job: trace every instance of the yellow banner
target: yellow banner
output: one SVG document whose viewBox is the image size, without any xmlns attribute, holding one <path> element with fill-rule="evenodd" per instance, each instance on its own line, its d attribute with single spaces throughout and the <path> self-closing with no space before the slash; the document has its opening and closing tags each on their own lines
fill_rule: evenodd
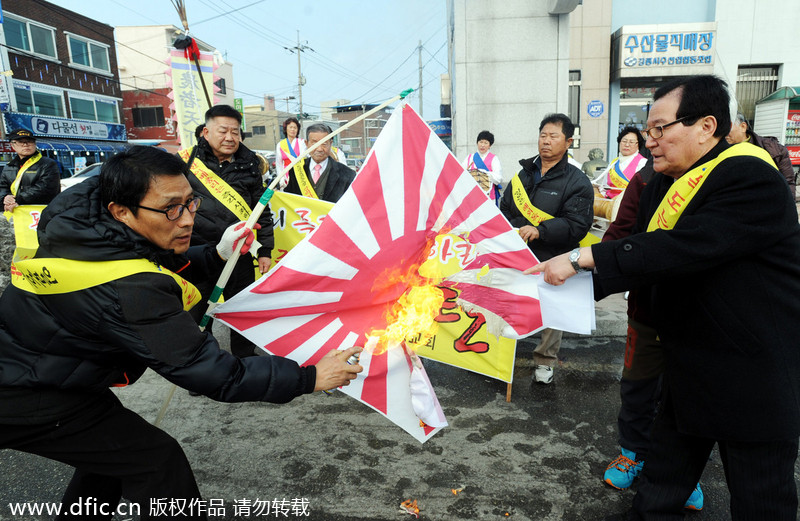
<svg viewBox="0 0 800 521">
<path fill-rule="evenodd" d="M 13 220 L 16 248 L 14 252 L 12 261 L 24 260 L 34 256 L 38 248 L 38 244 L 37 229 L 40 217 L 45 205 L 22 205 L 14 208 L 13 212 L 5 212 L 7 219 Z"/>
<path fill-rule="evenodd" d="M 516 340 L 494 336 L 488 333 L 483 315 L 476 313 L 467 313 L 456 303 L 457 291 L 442 286 L 446 298 L 437 320 L 439 327 L 436 335 L 423 346 L 407 342 L 422 356 L 507 382 L 512 382 Z M 274 234 L 275 246 L 272 251 L 272 268 L 309 233 L 318 227 L 334 205 L 329 202 L 276 191 L 269 202 L 274 218 Z"/>
<path fill-rule="evenodd" d="M 745 142 L 730 147 L 713 159 L 689 171 L 674 182 L 671 188 L 665 195 L 648 225 L 647 232 L 659 229 L 672 229 L 696 193 L 718 164 L 727 158 L 747 155 L 757 157 L 774 167 L 774 163 L 768 152 L 758 146 Z"/>
<path fill-rule="evenodd" d="M 319 226 L 324 218 L 333 207 L 333 203 L 303 196 L 276 191 L 270 199 L 269 204 L 274 220 L 274 246 L 271 253 L 272 260 L 270 268 L 274 267 L 284 256 L 308 234 Z"/>
<path fill-rule="evenodd" d="M 519 177 L 519 172 L 512 179 L 511 183 L 513 200 L 516 206 L 523 216 L 534 226 L 538 226 L 542 222 L 554 218 L 553 216 L 539 209 L 532 204 Z M 579 246 L 589 246 L 600 242 L 600 238 L 594 235 L 589 231 L 579 242 Z"/>
<path fill-rule="evenodd" d="M 94 262 L 57 258 L 17 260 L 11 264 L 11 283 L 22 290 L 41 295 L 62 294 L 86 289 L 131 275 L 145 272 L 158 273 L 171 276 L 181 288 L 184 309 L 188 311 L 200 300 L 200 294 L 196 287 L 175 273 L 142 258 L 136 259 Z"/>
<path fill-rule="evenodd" d="M 200 75 L 203 74 L 203 80 L 208 91 L 208 96 L 213 100 L 213 56 L 209 53 L 201 52 L 199 60 L 200 73 L 194 61 L 187 58 L 183 50 L 172 50 L 170 54 L 171 61 L 170 66 L 172 81 L 174 108 L 177 121 L 181 145 L 184 148 L 191 148 L 196 142 L 194 134 L 196 127 L 204 122 L 204 114 L 210 108 L 207 101 Z"/>
</svg>

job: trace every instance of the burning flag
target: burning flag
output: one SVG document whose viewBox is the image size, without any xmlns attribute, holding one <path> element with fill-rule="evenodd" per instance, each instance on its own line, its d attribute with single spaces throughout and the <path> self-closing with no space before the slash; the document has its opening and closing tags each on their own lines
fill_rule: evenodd
<svg viewBox="0 0 800 521">
<path fill-rule="evenodd" d="M 428 294 L 426 309 L 406 317 L 413 322 L 422 314 L 437 316 L 444 306 L 448 287 L 458 291 L 458 304 L 470 311 L 482 313 L 492 334 L 518 338 L 532 334 L 543 326 L 535 278 L 523 276 L 520 270 L 537 263 L 535 257 L 492 202 L 412 108 L 406 105 L 393 113 L 353 184 L 313 233 L 286 254 L 278 265 L 259 281 L 215 310 L 215 316 L 271 353 L 291 358 L 302 364 L 315 364 L 329 349 L 365 345 L 360 362 L 365 369 L 354 382 L 341 390 L 387 416 L 422 442 L 447 423 L 421 364 L 403 336 L 418 333 L 419 322 L 395 333 L 398 318 L 418 302 L 417 293 Z M 407 303 L 397 305 L 405 295 Z"/>
</svg>

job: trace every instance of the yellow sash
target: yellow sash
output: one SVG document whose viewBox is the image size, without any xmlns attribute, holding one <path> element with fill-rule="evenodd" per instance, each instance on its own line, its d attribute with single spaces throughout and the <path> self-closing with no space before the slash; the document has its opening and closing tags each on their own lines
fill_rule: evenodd
<svg viewBox="0 0 800 521">
<path fill-rule="evenodd" d="M 668 230 L 673 228 L 687 206 L 714 169 L 718 164 L 728 158 L 738 156 L 754 156 L 776 167 L 770 156 L 764 149 L 749 143 L 744 142 L 730 147 L 713 159 L 691 170 L 675 181 L 660 203 L 647 228 L 648 232 L 658 229 Z"/>
<path fill-rule="evenodd" d="M 200 292 L 192 284 L 173 272 L 141 258 L 137 259 L 109 261 L 81 261 L 57 258 L 19 260 L 11 264 L 11 283 L 19 289 L 40 295 L 64 294 L 89 288 L 138 273 L 159 273 L 171 276 L 178 284 L 182 292 L 183 309 L 188 311 L 201 299 Z"/>
<path fill-rule="evenodd" d="M 281 158 L 284 162 L 284 166 L 291 162 L 291 160 L 298 156 L 294 152 L 293 148 L 290 144 L 288 138 L 285 138 L 278 143 L 283 153 L 283 157 Z M 298 152 L 300 147 L 298 142 Z"/>
<path fill-rule="evenodd" d="M 519 172 L 512 179 L 511 183 L 513 200 L 516 206 L 523 216 L 534 226 L 538 226 L 542 222 L 555 217 L 539 209 L 532 204 L 519 177 Z M 599 238 L 588 232 L 584 238 L 579 242 L 580 246 L 588 246 L 600 242 Z"/>
<path fill-rule="evenodd" d="M 305 159 L 303 159 L 294 166 L 294 173 L 302 195 L 310 198 L 319 199 L 309 179 L 304 170 Z"/>
<path fill-rule="evenodd" d="M 251 209 L 241 196 L 227 183 L 212 171 L 205 166 L 202 161 L 194 160 L 190 166 L 191 171 L 212 196 L 220 202 L 240 220 L 245 221 L 250 217 Z M 191 155 L 191 150 L 185 149 L 179 152 L 180 157 L 187 163 Z"/>
<path fill-rule="evenodd" d="M 12 183 L 10 187 L 10 191 L 12 195 L 16 197 L 21 179 L 23 174 L 27 171 L 27 169 L 37 162 L 42 158 L 41 151 L 40 153 L 37 149 L 37 153 L 26 160 L 24 164 L 20 167 L 16 177 Z"/>
</svg>

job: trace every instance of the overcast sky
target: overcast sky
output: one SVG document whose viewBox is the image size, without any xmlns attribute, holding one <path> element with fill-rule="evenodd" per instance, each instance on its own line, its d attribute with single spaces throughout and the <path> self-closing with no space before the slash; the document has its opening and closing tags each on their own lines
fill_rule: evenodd
<svg viewBox="0 0 800 521">
<path fill-rule="evenodd" d="M 408 88 L 417 88 L 419 81 L 418 41 L 422 41 L 424 119 L 439 119 L 440 75 L 446 72 L 447 57 L 445 0 L 341 0 L 334 2 L 319 0 L 185 0 L 190 34 L 220 50 L 233 65 L 235 97 L 242 97 L 245 104 L 261 104 L 264 94 L 274 95 L 279 109 L 285 110 L 286 102 L 278 99 L 297 95 L 297 57 L 283 48 L 297 46 L 297 29 L 302 44 L 311 47 L 302 53 L 302 72 L 306 79 L 303 89 L 304 112 L 318 113 L 321 101 L 344 98 L 356 102 L 381 102 Z M 49 0 L 63 7 L 110 25 L 155 25 L 170 24 L 181 27 L 180 19 L 170 0 Z M 413 106 L 419 110 L 419 96 L 415 93 L 410 99 Z M 289 102 L 289 110 L 297 111 L 297 100 Z"/>
</svg>

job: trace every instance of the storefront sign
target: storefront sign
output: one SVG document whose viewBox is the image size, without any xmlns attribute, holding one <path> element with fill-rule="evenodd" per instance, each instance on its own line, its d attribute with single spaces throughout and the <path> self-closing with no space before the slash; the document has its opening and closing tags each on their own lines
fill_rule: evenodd
<svg viewBox="0 0 800 521">
<path fill-rule="evenodd" d="M 612 35 L 612 79 L 629 77 L 672 76 L 713 73 L 714 56 L 716 49 L 716 22 L 624 26 Z"/>
<path fill-rule="evenodd" d="M 10 112 L 2 114 L 5 120 L 6 128 L 15 129 L 23 128 L 31 131 L 38 137 L 47 137 L 126 141 L 125 125 L 82 120 L 40 116 L 28 114 Z"/>
</svg>

